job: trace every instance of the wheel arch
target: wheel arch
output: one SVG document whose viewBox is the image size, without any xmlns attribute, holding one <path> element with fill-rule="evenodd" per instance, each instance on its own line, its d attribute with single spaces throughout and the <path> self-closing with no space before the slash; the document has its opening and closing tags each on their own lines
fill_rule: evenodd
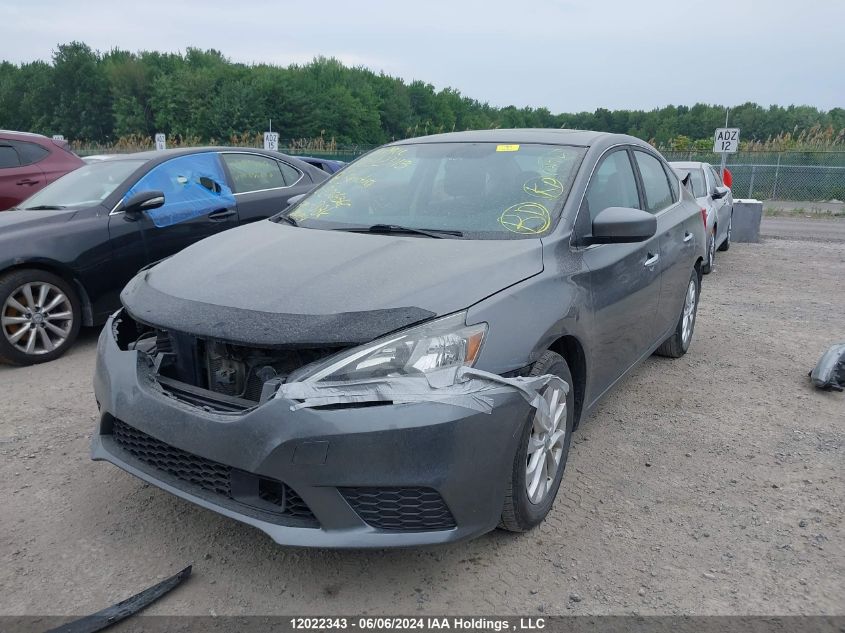
<svg viewBox="0 0 845 633">
<path fill-rule="evenodd" d="M 82 317 L 82 324 L 86 326 L 93 326 L 93 308 L 88 293 L 84 286 L 74 274 L 65 266 L 57 262 L 50 260 L 34 260 L 32 261 L 17 261 L 4 267 L 0 271 L 0 275 L 4 275 L 19 270 L 25 270 L 29 269 L 40 270 L 54 274 L 61 278 L 75 289 L 79 297 L 81 305 L 80 306 Z"/>
<path fill-rule="evenodd" d="M 575 407 L 575 416 L 574 427 L 577 428 L 580 422 L 586 393 L 587 373 L 586 357 L 583 346 L 579 340 L 574 336 L 568 334 L 558 338 L 547 348 L 561 355 L 566 361 L 572 375 Z"/>
</svg>

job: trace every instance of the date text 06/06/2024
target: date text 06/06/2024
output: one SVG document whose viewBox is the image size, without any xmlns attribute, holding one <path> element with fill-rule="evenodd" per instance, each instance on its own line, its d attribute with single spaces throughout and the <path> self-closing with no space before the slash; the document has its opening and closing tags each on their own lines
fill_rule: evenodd
<svg viewBox="0 0 845 633">
<path fill-rule="evenodd" d="M 357 618 L 335 617 L 292 617 L 290 621 L 291 628 L 295 630 L 345 630 L 349 629 L 372 630 L 450 630 L 499 632 L 510 630 L 543 630 L 546 623 L 544 618 L 524 617 L 514 622 L 504 619 L 476 617 L 363 617 Z"/>
</svg>

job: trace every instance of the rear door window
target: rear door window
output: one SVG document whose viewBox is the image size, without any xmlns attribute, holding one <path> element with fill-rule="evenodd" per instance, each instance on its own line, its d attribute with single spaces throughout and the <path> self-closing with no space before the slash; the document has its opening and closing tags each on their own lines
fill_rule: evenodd
<svg viewBox="0 0 845 633">
<path fill-rule="evenodd" d="M 40 161 L 49 155 L 49 151 L 39 145 L 32 143 L 20 141 L 11 142 L 17 151 L 21 165 L 29 165 Z"/>
<path fill-rule="evenodd" d="M 281 169 L 279 162 L 270 158 L 254 154 L 243 154 L 227 153 L 222 155 L 232 179 L 234 193 L 242 193 L 284 187 L 288 185 Z"/>
<path fill-rule="evenodd" d="M 679 191 L 680 186 L 679 179 L 677 175 L 668 165 L 661 163 L 669 183 L 673 198 L 673 202 L 677 202 L 679 198 L 680 190 Z"/>
<path fill-rule="evenodd" d="M 299 181 L 302 176 L 302 173 L 294 167 L 280 161 L 278 164 L 280 168 L 287 186 L 293 185 Z"/>
<path fill-rule="evenodd" d="M 0 169 L 5 168 L 15 168 L 20 166 L 20 161 L 17 153 L 14 148 L 8 145 L 0 145 Z"/>
<path fill-rule="evenodd" d="M 646 212 L 657 213 L 671 206 L 674 201 L 667 176 L 660 161 L 650 154 L 635 149 L 634 153 L 642 180 L 646 203 Z"/>
</svg>

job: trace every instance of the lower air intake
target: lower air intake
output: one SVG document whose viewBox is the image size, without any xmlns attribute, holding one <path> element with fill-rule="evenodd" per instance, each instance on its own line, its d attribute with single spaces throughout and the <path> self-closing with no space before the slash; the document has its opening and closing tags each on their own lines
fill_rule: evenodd
<svg viewBox="0 0 845 633">
<path fill-rule="evenodd" d="M 338 489 L 359 516 L 370 526 L 385 530 L 409 532 L 443 530 L 455 528 L 456 524 L 453 516 L 440 494 L 435 489 L 420 487 L 348 487 Z"/>
</svg>

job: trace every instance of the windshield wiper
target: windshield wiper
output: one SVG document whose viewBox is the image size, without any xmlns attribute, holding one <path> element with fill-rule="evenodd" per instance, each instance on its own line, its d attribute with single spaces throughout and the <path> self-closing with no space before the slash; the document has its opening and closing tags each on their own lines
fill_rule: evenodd
<svg viewBox="0 0 845 633">
<path fill-rule="evenodd" d="M 279 221 L 283 221 L 293 226 L 299 226 L 298 222 L 294 218 L 289 215 L 282 215 L 284 214 L 276 216 L 275 220 Z"/>
<path fill-rule="evenodd" d="M 462 231 L 430 228 L 416 228 L 390 224 L 376 224 L 365 228 L 351 228 L 337 229 L 347 231 L 360 232 L 381 233 L 385 234 L 394 233 L 398 233 L 424 235 L 433 238 L 441 239 L 445 236 L 463 237 Z"/>
<path fill-rule="evenodd" d="M 61 205 L 36 205 L 38 206 L 26 207 L 25 206 L 24 210 L 59 210 L 67 208 Z"/>
</svg>

